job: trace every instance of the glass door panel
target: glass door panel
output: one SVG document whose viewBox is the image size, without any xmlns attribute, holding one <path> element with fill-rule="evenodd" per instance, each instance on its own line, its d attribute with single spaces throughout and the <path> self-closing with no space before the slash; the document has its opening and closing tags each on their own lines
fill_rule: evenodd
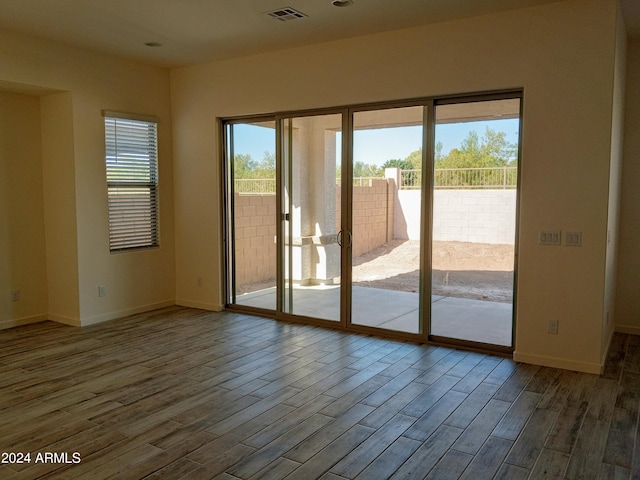
<svg viewBox="0 0 640 480">
<path fill-rule="evenodd" d="M 423 105 L 355 112 L 353 116 L 353 173 L 351 247 L 352 263 L 351 324 L 417 334 L 422 332 L 420 311 L 422 230 L 422 197 L 421 186 L 423 159 Z"/>
<path fill-rule="evenodd" d="M 283 161 L 282 222 L 283 254 L 282 312 L 338 322 L 341 318 L 341 250 L 337 240 L 340 229 L 340 188 L 337 183 L 341 154 L 342 113 L 282 119 L 281 149 Z"/>
<path fill-rule="evenodd" d="M 517 180 L 520 120 L 520 98 L 510 99 L 435 105 L 435 148 L 431 259 L 432 270 L 431 279 L 432 297 L 430 333 L 435 336 L 507 347 L 512 346 L 513 304 L 516 224 Z"/>
<path fill-rule="evenodd" d="M 275 121 L 227 124 L 225 129 L 228 184 L 228 229 L 231 235 L 227 257 L 230 264 L 228 269 L 229 303 L 263 309 L 276 310 L 276 284 L 277 250 L 275 241 L 277 225 L 275 150 L 276 142 Z"/>
</svg>

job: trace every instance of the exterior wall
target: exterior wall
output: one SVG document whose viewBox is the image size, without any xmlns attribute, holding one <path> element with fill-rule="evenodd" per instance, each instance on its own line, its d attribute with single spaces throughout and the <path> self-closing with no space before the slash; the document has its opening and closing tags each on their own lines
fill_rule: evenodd
<svg viewBox="0 0 640 480">
<path fill-rule="evenodd" d="M 434 195 L 433 222 L 433 235 L 435 241 L 451 241 L 513 245 L 515 241 L 516 197 L 516 190 L 435 190 Z M 401 190 L 400 195 L 401 200 L 408 200 Z M 416 193 L 409 190 L 407 193 Z"/>
<path fill-rule="evenodd" d="M 370 186 L 353 186 L 353 207 L 352 248 L 354 257 L 362 255 L 384 244 L 394 237 L 392 229 L 394 212 L 393 191 L 388 179 L 373 179 Z M 341 231 L 341 189 L 336 188 L 336 231 Z"/>
<path fill-rule="evenodd" d="M 240 195 L 236 194 L 234 199 L 235 215 L 234 221 L 235 231 L 235 265 L 236 285 L 238 289 L 243 285 L 275 279 L 277 262 L 276 258 L 277 250 L 275 241 L 276 231 L 276 195 Z"/>
<path fill-rule="evenodd" d="M 353 238 L 352 255 L 356 257 L 368 252 L 384 244 L 389 240 L 387 230 L 388 223 L 394 219 L 388 205 L 389 189 L 386 179 L 372 180 L 372 187 L 353 187 Z"/>
<path fill-rule="evenodd" d="M 435 241 L 448 241 L 513 245 L 515 240 L 515 222 L 516 190 L 436 190 L 433 233 Z M 373 180 L 371 187 L 362 186 L 354 187 L 353 257 L 357 257 L 369 252 L 393 239 L 420 240 L 420 221 L 421 191 L 403 190 L 398 192 L 399 203 L 394 207 L 393 183 L 388 179 Z M 276 208 L 275 195 L 235 195 L 236 286 L 276 279 Z M 336 188 L 336 231 L 340 230 L 341 214 L 340 210 L 341 190 Z M 406 224 L 406 228 L 395 231 L 390 227 Z"/>
</svg>

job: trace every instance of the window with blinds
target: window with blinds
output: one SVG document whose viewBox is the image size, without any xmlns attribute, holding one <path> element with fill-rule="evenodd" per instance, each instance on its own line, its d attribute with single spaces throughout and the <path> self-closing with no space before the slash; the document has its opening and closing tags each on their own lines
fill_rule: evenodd
<svg viewBox="0 0 640 480">
<path fill-rule="evenodd" d="M 157 156 L 157 121 L 123 118 L 105 113 L 106 159 L 106 168 L 108 192 L 109 243 L 111 252 L 158 246 L 158 179 Z"/>
</svg>

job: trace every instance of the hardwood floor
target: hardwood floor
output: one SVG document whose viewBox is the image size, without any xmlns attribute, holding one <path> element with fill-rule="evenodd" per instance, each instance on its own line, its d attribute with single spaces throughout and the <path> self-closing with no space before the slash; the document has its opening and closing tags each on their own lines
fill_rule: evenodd
<svg viewBox="0 0 640 480">
<path fill-rule="evenodd" d="M 598 376 L 521 364 L 502 358 L 439 347 L 415 345 L 230 313 L 217 313 L 174 307 L 80 329 L 49 322 L 0 331 L 0 451 L 4 460 L 17 460 L 7 452 L 31 454 L 30 463 L 0 465 L 1 479 L 139 479 L 367 479 L 541 479 L 546 478 L 595 479 L 640 478 L 639 408 L 640 404 L 640 338 L 616 333 L 604 376 Z"/>
</svg>

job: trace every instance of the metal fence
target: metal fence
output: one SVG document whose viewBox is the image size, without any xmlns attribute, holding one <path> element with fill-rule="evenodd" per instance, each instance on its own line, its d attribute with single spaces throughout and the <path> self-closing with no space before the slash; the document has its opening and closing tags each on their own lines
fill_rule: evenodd
<svg viewBox="0 0 640 480">
<path fill-rule="evenodd" d="M 517 182 L 517 167 L 503 167 L 471 168 L 456 168 L 434 169 L 434 188 L 439 189 L 509 189 L 516 188 Z M 421 189 L 422 170 L 401 170 L 401 174 L 400 189 Z"/>
<path fill-rule="evenodd" d="M 247 195 L 253 195 L 276 194 L 276 183 L 275 179 L 234 179 L 234 189 L 236 194 Z"/>
<path fill-rule="evenodd" d="M 504 167 L 470 168 L 451 168 L 434 170 L 434 188 L 439 189 L 512 189 L 517 187 L 517 167 Z M 235 179 L 235 193 L 246 195 L 275 194 L 276 188 L 275 179 Z M 422 170 L 401 170 L 400 189 L 404 190 L 421 189 Z M 383 177 L 355 177 L 353 181 L 353 186 L 370 187 L 374 179 Z M 341 179 L 337 178 L 336 180 L 338 187 L 341 183 Z"/>
</svg>

